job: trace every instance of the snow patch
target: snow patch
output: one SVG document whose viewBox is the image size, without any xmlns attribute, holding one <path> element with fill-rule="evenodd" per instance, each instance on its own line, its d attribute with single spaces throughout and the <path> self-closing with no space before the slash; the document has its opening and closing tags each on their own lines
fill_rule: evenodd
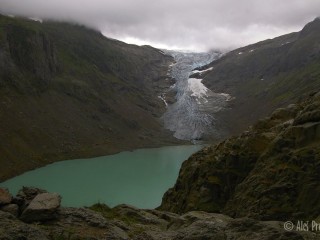
<svg viewBox="0 0 320 240">
<path fill-rule="evenodd" d="M 188 80 L 188 90 L 193 93 L 191 93 L 191 96 L 196 97 L 198 99 L 204 99 L 206 100 L 208 88 L 203 84 L 201 83 L 202 79 L 190 78 Z"/>
<path fill-rule="evenodd" d="M 282 43 L 281 46 L 286 45 L 292 42 L 288 41 L 288 42 Z"/>
<path fill-rule="evenodd" d="M 252 49 L 248 52 L 254 52 L 255 50 L 256 49 Z"/>
<path fill-rule="evenodd" d="M 166 101 L 163 97 L 163 96 L 162 97 L 161 95 L 157 97 L 160 98 L 164 103 L 167 108 L 168 105 Z"/>
<path fill-rule="evenodd" d="M 30 17 L 29 19 L 35 21 L 42 23 L 44 21 L 42 19 L 34 17 Z"/>
<path fill-rule="evenodd" d="M 243 53 L 244 52 L 239 52 L 238 55 L 242 55 Z"/>
<path fill-rule="evenodd" d="M 192 73 L 194 74 L 195 73 L 199 73 L 200 75 L 205 72 L 213 70 L 213 67 L 210 67 L 210 68 L 203 70 L 193 70 Z"/>
</svg>

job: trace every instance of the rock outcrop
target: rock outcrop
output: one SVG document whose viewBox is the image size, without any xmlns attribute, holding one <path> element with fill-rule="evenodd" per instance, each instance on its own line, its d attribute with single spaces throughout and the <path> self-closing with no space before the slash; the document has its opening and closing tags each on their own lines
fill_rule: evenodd
<svg viewBox="0 0 320 240">
<path fill-rule="evenodd" d="M 192 210 L 198 210 L 224 213 L 234 217 L 249 217 L 262 220 L 281 220 L 316 219 L 320 214 L 319 177 L 320 167 L 320 120 L 319 116 L 320 102 L 320 93 L 313 93 L 307 99 L 296 104 L 291 104 L 286 108 L 278 109 L 268 118 L 261 120 L 247 131 L 239 136 L 231 138 L 217 145 L 208 147 L 191 156 L 182 166 L 178 179 L 174 187 L 165 194 L 160 209 L 179 213 L 183 213 Z"/>
<path fill-rule="evenodd" d="M 49 193 L 42 189 L 30 187 L 23 187 L 14 198 L 6 189 L 0 188 L 2 199 L 5 199 L 0 206 L 1 211 L 9 213 L 14 216 L 25 222 L 41 222 L 51 220 L 57 218 L 60 207 L 61 198 L 59 194 L 55 193 Z M 2 197 L 6 195 L 6 198 Z"/>
</svg>

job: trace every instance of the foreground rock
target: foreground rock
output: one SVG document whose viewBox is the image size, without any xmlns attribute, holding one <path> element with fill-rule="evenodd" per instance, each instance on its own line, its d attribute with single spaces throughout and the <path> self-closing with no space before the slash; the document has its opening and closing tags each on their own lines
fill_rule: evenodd
<svg viewBox="0 0 320 240">
<path fill-rule="evenodd" d="M 12 199 L 12 195 L 9 193 L 7 189 L 0 188 L 0 206 L 3 205 L 8 204 L 10 203 Z"/>
<path fill-rule="evenodd" d="M 35 188 L 23 188 L 18 194 L 6 207 L 11 208 L 18 207 L 18 214 L 25 206 L 25 202 L 29 199 L 30 203 L 22 212 L 21 217 L 0 210 L 0 239 L 13 240 L 19 239 L 38 240 L 53 240 L 62 239 L 77 240 L 86 239 L 97 240 L 101 239 L 116 240 L 173 240 L 232 239 L 247 240 L 262 239 L 303 240 L 315 240 L 319 237 L 316 233 L 306 232 L 286 231 L 282 222 L 274 221 L 276 222 L 259 221 L 248 218 L 241 218 L 235 219 L 222 214 L 210 213 L 199 211 L 191 211 L 181 215 L 170 212 L 155 210 L 148 210 L 140 209 L 127 205 L 120 205 L 113 208 L 110 208 L 103 204 L 97 204 L 89 208 L 66 208 L 60 207 L 60 195 L 53 193 L 48 193 L 43 190 Z M 20 199 L 20 205 L 11 203 Z"/>
<path fill-rule="evenodd" d="M 57 239 L 87 239 L 96 240 L 100 239 L 117 240 L 125 240 L 129 239 L 136 240 L 198 240 L 208 239 L 223 240 L 227 239 L 248 240 L 254 240 L 259 239 L 264 240 L 271 239 L 294 240 L 317 240 L 319 236 L 311 232 L 289 232 L 284 230 L 282 222 L 274 222 L 258 221 L 248 218 L 244 218 L 234 219 L 225 215 L 198 211 L 194 211 L 181 215 L 163 211 L 138 209 L 127 205 L 121 205 L 111 209 L 104 205 L 98 204 L 89 209 L 85 208 L 61 208 L 58 219 L 49 222 L 45 222 L 38 224 L 26 224 L 9 214 L 0 211 L 0 239 L 14 240 L 19 239 L 41 240 L 50 239 L 54 240 Z"/>
<path fill-rule="evenodd" d="M 47 235 L 44 231 L 39 228 L 39 227 L 27 224 L 19 220 L 9 213 L 6 213 L 2 211 L 0 211 L 0 239 L 11 240 L 23 239 L 32 240 L 48 240 Z"/>
<path fill-rule="evenodd" d="M 3 206 L 1 209 L 1 211 L 9 213 L 16 217 L 20 216 L 19 215 L 19 206 L 16 204 L 10 204 Z"/>
<path fill-rule="evenodd" d="M 59 206 L 60 208 L 61 197 L 56 193 L 41 193 L 36 196 L 30 203 L 28 207 L 24 210 L 20 218 L 24 221 L 27 222 L 44 221 L 51 220 L 57 218 L 57 213 Z"/>
<path fill-rule="evenodd" d="M 19 190 L 16 196 L 13 200 L 13 204 L 14 203 L 18 204 L 21 209 L 21 212 L 23 212 L 28 206 L 33 199 L 39 194 L 43 193 L 47 193 L 47 191 L 45 190 L 33 187 L 26 187 L 24 186 L 23 188 Z"/>
</svg>

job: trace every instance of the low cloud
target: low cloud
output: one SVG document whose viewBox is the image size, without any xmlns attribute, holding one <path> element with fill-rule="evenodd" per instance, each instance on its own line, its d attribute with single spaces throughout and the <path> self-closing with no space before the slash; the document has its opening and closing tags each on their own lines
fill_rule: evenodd
<svg viewBox="0 0 320 240">
<path fill-rule="evenodd" d="M 294 31 L 298 31 L 308 22 L 320 15 L 320 0 L 314 0 L 225 0 L 200 0 L 196 1 L 186 0 L 163 0 L 159 1 L 141 0 L 92 0 L 88 1 L 66 0 L 45 1 L 41 0 L 0 0 L 0 11 L 5 14 L 20 15 L 31 17 L 78 22 L 100 30 L 106 36 L 134 43 L 145 43 L 161 47 L 201 50 L 214 49 L 229 49 L 249 44 L 258 41 Z"/>
</svg>

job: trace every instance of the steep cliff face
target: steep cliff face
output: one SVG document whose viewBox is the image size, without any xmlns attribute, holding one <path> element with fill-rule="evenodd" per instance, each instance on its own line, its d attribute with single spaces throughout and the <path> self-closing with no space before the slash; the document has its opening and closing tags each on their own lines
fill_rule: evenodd
<svg viewBox="0 0 320 240">
<path fill-rule="evenodd" d="M 267 116 L 275 109 L 286 105 L 297 100 L 302 95 L 315 89 L 319 89 L 320 85 L 320 20 L 316 19 L 304 27 L 301 32 L 293 33 L 264 41 L 231 51 L 216 61 L 205 67 L 207 68 L 212 67 L 212 71 L 208 72 L 204 78 L 203 83 L 214 92 L 222 92 L 230 94 L 234 99 L 230 104 L 230 109 L 221 113 L 218 117 L 229 129 L 232 134 L 239 133 L 259 118 Z"/>
<path fill-rule="evenodd" d="M 268 220 L 313 219 L 318 217 L 320 210 L 319 183 L 318 185 L 320 160 L 320 92 L 312 94 L 305 100 L 274 111 L 271 116 L 260 121 L 240 136 L 231 138 L 217 145 L 205 148 L 192 156 L 183 164 L 177 182 L 174 187 L 165 194 L 160 209 L 181 213 L 192 210 L 201 210 L 211 212 L 222 212 L 234 217 L 241 217 L 248 216 L 258 219 Z"/>
<path fill-rule="evenodd" d="M 165 105 L 157 96 L 172 84 L 166 76 L 169 64 L 174 60 L 160 51 L 148 46 L 138 47 L 107 38 L 98 32 L 84 27 L 65 23 L 47 22 L 42 23 L 24 19 L 0 16 L 0 163 L 2 167 L 0 180 L 55 160 L 101 155 L 141 147 L 168 145 L 176 141 L 169 132 L 164 131 L 159 119 L 165 110 Z"/>
<path fill-rule="evenodd" d="M 5 24 L 1 39 L 2 45 L 2 52 L 5 58 L 1 60 L 2 64 L 1 73 L 2 75 L 1 80 L 17 88 L 22 91 L 26 88 L 31 86 L 39 88 L 40 90 L 48 86 L 49 82 L 57 71 L 57 64 L 56 55 L 54 51 L 53 43 L 45 33 L 25 28 L 12 24 Z M 30 81 L 17 80 L 20 78 L 28 78 Z"/>
</svg>

